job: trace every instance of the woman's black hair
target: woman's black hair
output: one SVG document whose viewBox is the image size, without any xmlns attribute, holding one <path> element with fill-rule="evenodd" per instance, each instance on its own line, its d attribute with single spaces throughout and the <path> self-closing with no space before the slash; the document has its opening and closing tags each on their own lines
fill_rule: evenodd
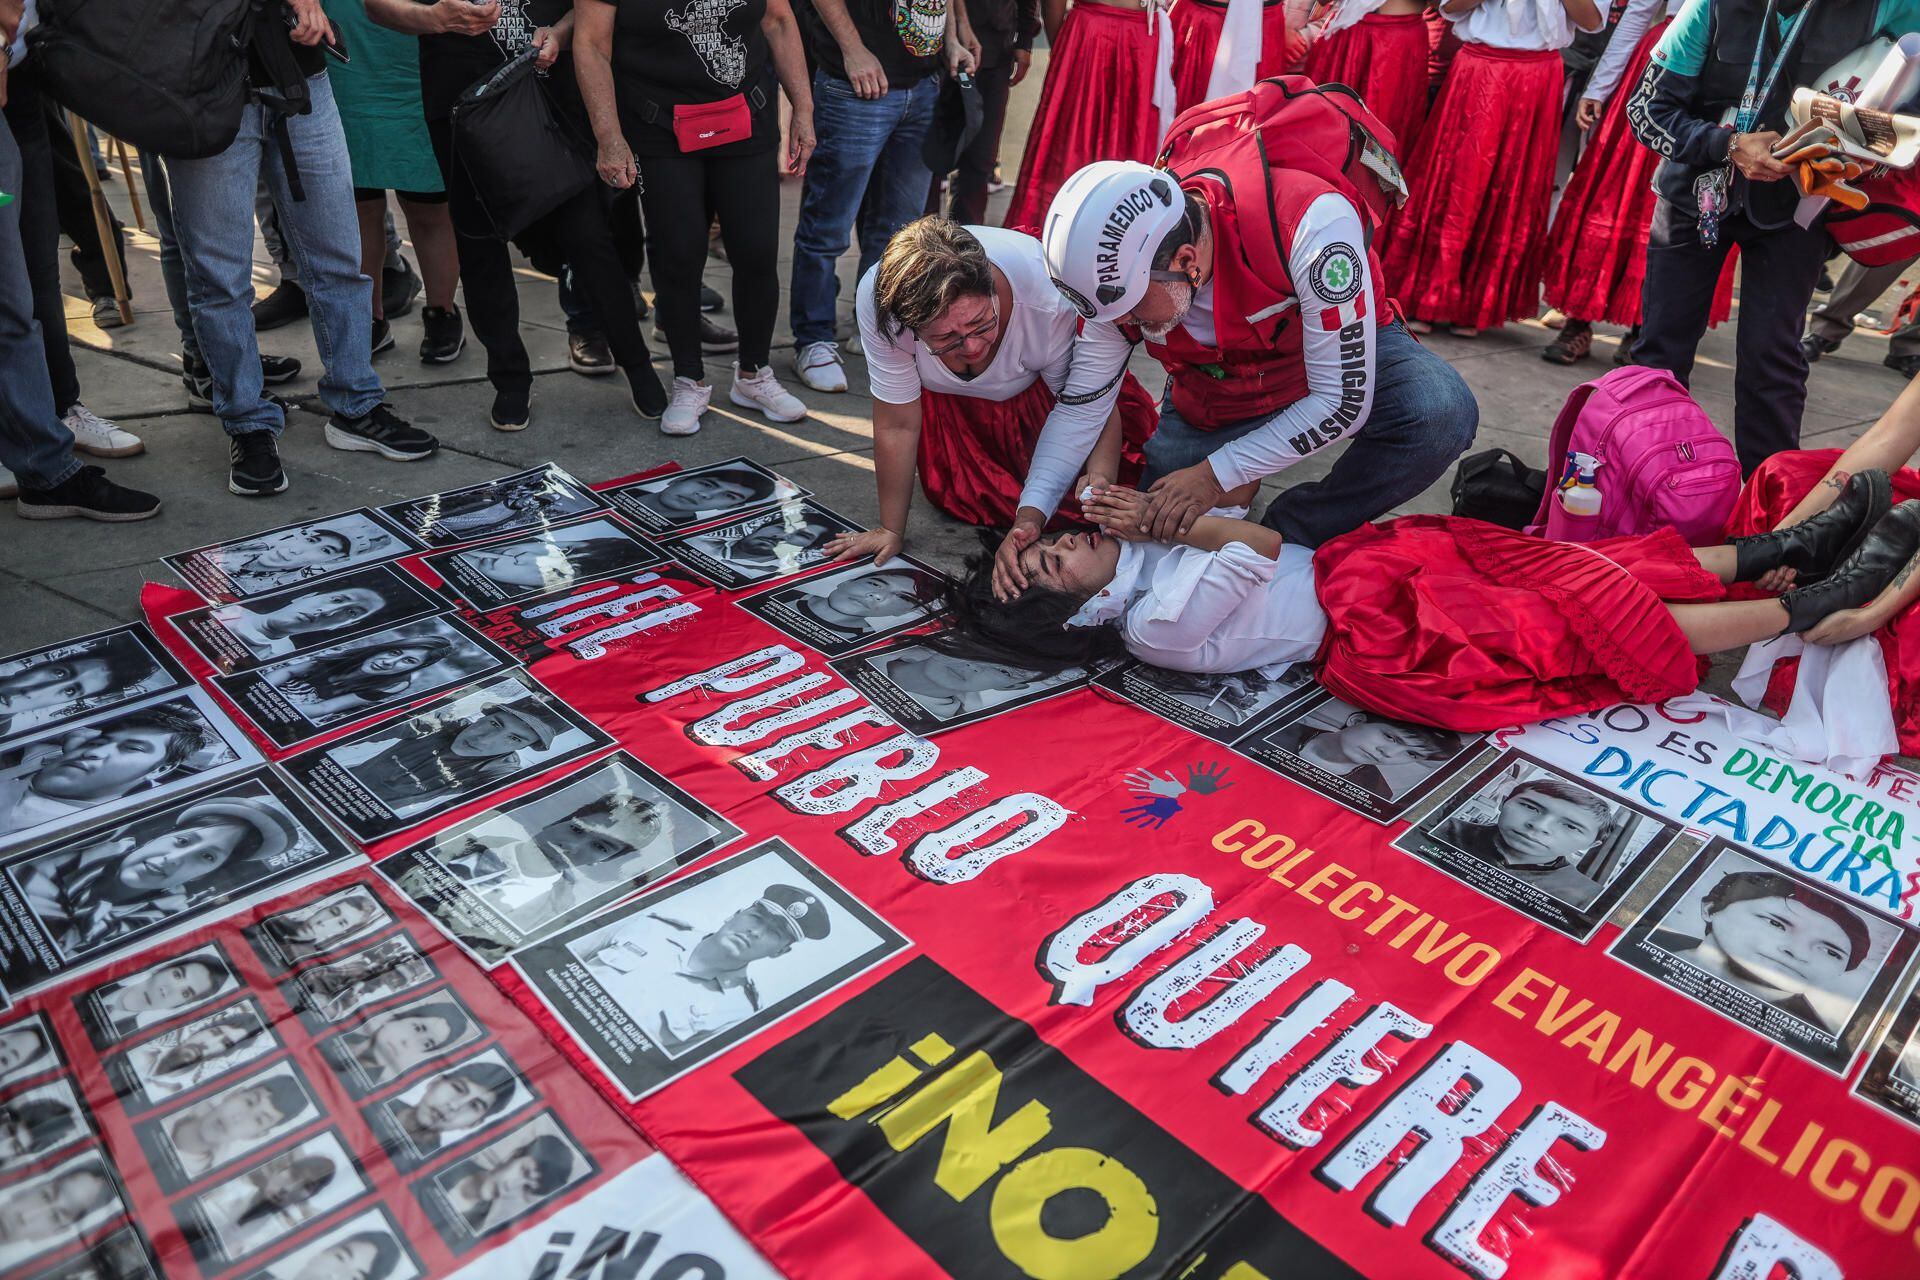
<svg viewBox="0 0 1920 1280">
<path fill-rule="evenodd" d="M 1090 598 L 1048 589 L 1033 582 L 1012 601 L 1003 602 L 994 594 L 992 550 L 1000 544 L 998 535 L 984 530 L 979 533 L 985 553 L 968 558 L 964 578 L 948 587 L 945 603 L 952 620 L 950 628 L 929 638 L 928 646 L 952 656 L 981 660 L 1009 662 L 1050 674 L 1125 656 L 1125 646 L 1117 629 L 1110 625 L 1067 627 L 1067 623 Z"/>
<path fill-rule="evenodd" d="M 76 1131 L 75 1115 L 69 1107 L 55 1100 L 30 1098 L 0 1105 L 0 1121 L 11 1120 L 26 1130 L 28 1136 L 27 1149 L 30 1154 L 48 1151 L 68 1140 Z"/>
<path fill-rule="evenodd" d="M 358 642 L 332 655 L 308 660 L 299 681 L 324 699 L 344 694 L 361 695 L 368 694 L 381 695 L 402 692 L 410 685 L 413 672 L 380 674 L 361 670 L 362 664 L 372 655 L 392 650 L 425 650 L 429 657 L 417 670 L 426 668 L 446 658 L 453 650 L 453 641 L 441 636 L 430 635 L 406 640 L 382 639 Z"/>
<path fill-rule="evenodd" d="M 1701 903 L 1702 916 L 1711 917 L 1727 907 L 1742 901 L 1777 898 L 1793 902 L 1835 923 L 1847 937 L 1849 946 L 1848 972 L 1859 966 L 1871 947 L 1871 935 L 1859 917 L 1843 905 L 1808 889 L 1786 875 L 1768 871 L 1729 873 L 1705 895 Z"/>
<path fill-rule="evenodd" d="M 348 1246 L 367 1244 L 373 1248 L 374 1256 L 367 1270 L 366 1280 L 383 1280 L 393 1272 L 400 1256 L 399 1246 L 390 1234 L 384 1231 L 362 1231 L 341 1242 Z"/>
</svg>

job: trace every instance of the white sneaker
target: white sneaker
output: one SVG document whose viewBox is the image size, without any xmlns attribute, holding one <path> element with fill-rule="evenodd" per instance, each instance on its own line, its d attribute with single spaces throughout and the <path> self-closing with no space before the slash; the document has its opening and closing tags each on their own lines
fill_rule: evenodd
<svg viewBox="0 0 1920 1280">
<path fill-rule="evenodd" d="M 116 458 L 138 455 L 145 450 L 141 439 L 97 415 L 77 401 L 63 416 L 62 420 L 73 436 L 76 449 L 94 456 Z"/>
<path fill-rule="evenodd" d="M 785 423 L 799 421 L 807 416 L 808 410 L 804 403 L 784 388 L 773 373 L 770 366 L 762 366 L 754 375 L 748 376 L 741 373 L 739 364 L 736 360 L 733 365 L 733 379 L 729 398 L 734 405 L 758 410 L 771 421 Z"/>
<path fill-rule="evenodd" d="M 12 498 L 18 496 L 19 490 L 15 476 L 8 470 L 0 467 L 0 499 Z"/>
<path fill-rule="evenodd" d="M 803 384 L 817 391 L 832 393 L 845 392 L 848 387 L 845 369 L 835 342 L 827 341 L 805 344 L 795 354 L 795 370 Z"/>
<path fill-rule="evenodd" d="M 697 433 L 701 426 L 701 417 L 709 406 L 712 392 L 711 386 L 683 377 L 676 377 L 672 385 L 670 402 L 660 422 L 660 429 L 663 434 L 673 436 L 689 436 Z"/>
</svg>

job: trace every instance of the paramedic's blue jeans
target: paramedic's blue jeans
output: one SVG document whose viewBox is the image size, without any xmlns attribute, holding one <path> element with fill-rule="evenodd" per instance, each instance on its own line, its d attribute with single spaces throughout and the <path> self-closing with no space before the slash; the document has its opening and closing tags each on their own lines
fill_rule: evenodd
<svg viewBox="0 0 1920 1280">
<path fill-rule="evenodd" d="M 214 408 L 229 436 L 263 429 L 277 433 L 285 426 L 281 409 L 264 394 L 253 317 L 253 210 L 256 181 L 264 176 L 283 215 L 283 232 L 309 301 L 309 319 L 323 365 L 318 391 L 329 408 L 347 418 L 363 416 L 383 400 L 383 388 L 371 365 L 371 283 L 359 270 L 360 240 L 349 159 L 339 117 L 325 72 L 308 79 L 312 113 L 284 118 L 304 198 L 295 200 L 277 139 L 269 129 L 274 114 L 256 102 L 245 106 L 237 139 L 220 155 L 198 160 L 169 159 L 166 168 L 171 187 L 174 229 L 185 262 L 192 324 L 214 382 Z"/>
<path fill-rule="evenodd" d="M 790 284 L 790 323 L 797 346 L 834 339 L 838 290 L 837 265 L 859 220 L 860 276 L 876 263 L 894 232 L 923 213 L 932 176 L 921 155 L 938 96 L 939 78 L 931 75 L 908 87 L 891 88 L 881 99 L 858 99 L 850 83 L 821 71 L 812 78 L 818 146 L 809 160 L 794 239 Z"/>
<path fill-rule="evenodd" d="M 1472 443 L 1479 423 L 1477 401 L 1458 373 L 1439 357 L 1418 344 L 1397 320 L 1377 330 L 1375 388 L 1370 411 L 1324 479 L 1286 487 L 1261 519 L 1290 542 L 1313 548 L 1390 512 L 1427 490 Z M 1158 427 L 1146 443 L 1142 488 L 1174 471 L 1199 463 L 1220 447 L 1266 424 L 1267 417 L 1204 432 L 1191 427 L 1163 400 Z"/>
<path fill-rule="evenodd" d="M 48 192 L 23 191 L 21 154 L 9 128 L 0 118 L 0 191 L 15 197 L 0 207 L 0 466 L 12 471 L 23 488 L 50 489 L 74 475 L 81 466 L 73 456 L 71 435 L 56 412 L 42 335 L 34 311 L 34 298 L 23 249 L 20 209 L 23 199 L 50 199 Z"/>
</svg>

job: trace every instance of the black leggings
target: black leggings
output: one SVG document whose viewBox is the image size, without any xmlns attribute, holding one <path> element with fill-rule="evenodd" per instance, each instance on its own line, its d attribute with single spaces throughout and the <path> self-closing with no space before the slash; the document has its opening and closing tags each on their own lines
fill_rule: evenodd
<svg viewBox="0 0 1920 1280">
<path fill-rule="evenodd" d="M 668 335 L 676 376 L 704 379 L 699 302 L 710 224 L 717 214 L 732 275 L 733 304 L 739 336 L 739 363 L 744 371 L 767 367 L 779 296 L 777 259 L 780 200 L 777 152 L 771 149 L 756 154 L 710 158 L 700 154 L 639 157 L 641 196 L 659 327 Z"/>
</svg>

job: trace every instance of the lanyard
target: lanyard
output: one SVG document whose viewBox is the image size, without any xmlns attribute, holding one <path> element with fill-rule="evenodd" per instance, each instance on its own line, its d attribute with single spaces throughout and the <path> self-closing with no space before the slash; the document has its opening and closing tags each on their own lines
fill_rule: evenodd
<svg viewBox="0 0 1920 1280">
<path fill-rule="evenodd" d="M 1763 84 L 1760 77 L 1766 42 L 1773 29 L 1776 0 L 1768 0 L 1761 26 L 1761 30 L 1736 118 L 1735 133 L 1750 133 L 1759 120 L 1761 106 L 1771 94 L 1779 76 L 1795 45 L 1799 35 L 1818 0 L 1807 0 L 1804 6 L 1790 21 L 1781 41 L 1779 50 Z"/>
</svg>

